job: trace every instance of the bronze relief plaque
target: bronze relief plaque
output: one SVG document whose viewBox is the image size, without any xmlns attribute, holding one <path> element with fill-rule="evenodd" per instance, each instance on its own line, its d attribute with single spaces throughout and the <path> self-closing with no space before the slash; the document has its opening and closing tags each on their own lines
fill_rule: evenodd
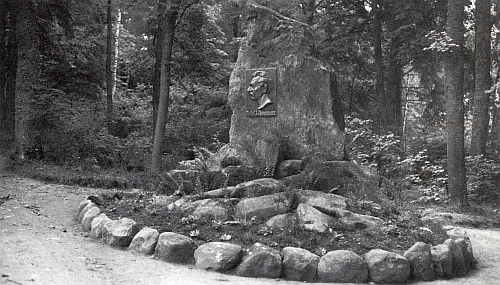
<svg viewBox="0 0 500 285">
<path fill-rule="evenodd" d="M 255 68 L 255 69 L 246 69 L 246 83 L 245 87 L 246 97 L 245 95 L 246 111 L 247 117 L 267 117 L 276 116 L 277 110 L 277 94 L 276 90 L 277 68 Z"/>
</svg>

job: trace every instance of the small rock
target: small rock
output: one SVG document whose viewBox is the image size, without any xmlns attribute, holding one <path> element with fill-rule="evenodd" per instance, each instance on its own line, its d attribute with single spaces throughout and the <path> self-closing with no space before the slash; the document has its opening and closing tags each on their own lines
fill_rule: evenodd
<svg viewBox="0 0 500 285">
<path fill-rule="evenodd" d="M 281 276 L 282 272 L 282 262 L 280 254 L 269 248 L 260 244 L 254 244 L 250 249 L 249 253 L 237 267 L 235 271 L 235 275 L 241 276 L 259 278 L 277 278 Z"/>
<path fill-rule="evenodd" d="M 258 219 L 266 219 L 276 215 L 283 214 L 289 211 L 292 205 L 293 201 L 293 197 L 290 193 L 281 193 L 252 198 L 248 198 L 243 200 L 237 204 L 235 208 L 236 214 L 240 221 L 246 221 L 250 220 L 254 216 Z"/>
<path fill-rule="evenodd" d="M 464 258 L 463 252 L 461 248 L 454 240 L 450 239 L 447 239 L 443 244 L 448 246 L 451 252 L 452 258 L 452 272 L 454 277 L 462 277 L 466 275 L 467 274 L 467 270 Z"/>
<path fill-rule="evenodd" d="M 303 169 L 303 164 L 302 160 L 285 160 L 278 164 L 276 171 L 276 175 L 278 179 L 280 178 L 287 177 L 293 175 L 299 174 Z"/>
<path fill-rule="evenodd" d="M 364 258 L 369 270 L 370 281 L 381 284 L 384 283 L 394 284 L 403 283 L 409 279 L 410 275 L 410 264 L 404 257 L 398 254 L 380 249 L 374 249 L 365 254 Z"/>
<path fill-rule="evenodd" d="M 467 270 L 471 270 L 471 269 L 475 268 L 476 261 L 474 257 L 472 248 L 472 244 L 469 237 L 468 236 L 466 230 L 461 228 L 455 228 L 447 231 L 447 236 L 455 241 L 461 248 L 463 253 L 465 265 L 466 265 Z"/>
<path fill-rule="evenodd" d="M 107 214 L 102 213 L 97 217 L 92 220 L 91 225 L 91 231 L 90 236 L 95 239 L 101 238 L 103 234 L 104 229 L 104 224 L 109 221 L 112 221 L 105 215 Z"/>
<path fill-rule="evenodd" d="M 321 257 L 318 266 L 318 277 L 321 282 L 342 283 L 363 283 L 368 281 L 369 272 L 367 266 L 362 257 L 351 251 L 345 250 L 335 250 L 327 253 Z"/>
<path fill-rule="evenodd" d="M 237 185 L 234 192 L 232 197 L 241 198 L 248 198 L 264 196 L 282 192 L 286 191 L 285 190 L 285 184 L 278 180 L 271 178 L 262 178 L 251 181 L 245 182 Z"/>
<path fill-rule="evenodd" d="M 306 250 L 301 248 L 291 247 L 286 247 L 282 250 L 283 260 L 283 277 L 288 280 L 292 280 L 310 282 L 317 282 L 317 275 L 318 265 L 320 257 Z"/>
<path fill-rule="evenodd" d="M 335 221 L 332 217 L 327 215 L 312 207 L 302 203 L 297 206 L 296 213 L 300 226 L 307 230 L 316 232 L 323 233 L 327 231 L 331 228 Z"/>
<path fill-rule="evenodd" d="M 418 279 L 426 281 L 431 281 L 435 279 L 434 271 L 432 265 L 432 258 L 430 250 L 430 245 L 422 242 L 416 242 L 413 246 L 404 253 L 404 257 L 407 259 L 410 264 L 412 276 Z"/>
<path fill-rule="evenodd" d="M 289 231 L 293 231 L 297 225 L 297 218 L 295 214 L 288 213 L 275 216 L 268 220 L 265 224 L 268 227 L 272 229 L 279 230 Z"/>
<path fill-rule="evenodd" d="M 238 264 L 241 259 L 242 253 L 241 246 L 227 243 L 219 242 L 210 242 L 205 244 L 198 247 L 194 253 L 194 257 L 196 261 L 196 265 L 200 268 L 207 270 L 211 270 L 220 272 L 224 272 L 229 270 L 233 268 Z"/>
<path fill-rule="evenodd" d="M 103 238 L 106 243 L 114 247 L 128 247 L 134 236 L 139 232 L 139 228 L 136 222 L 128 218 L 122 218 L 118 220 L 111 220 L 105 223 L 103 227 Z"/>
<path fill-rule="evenodd" d="M 338 217 L 340 216 L 339 212 L 346 209 L 346 198 L 335 194 L 323 193 L 323 192 L 307 190 L 297 191 L 298 203 L 304 203 L 317 209 L 320 211 L 333 217 Z"/>
<path fill-rule="evenodd" d="M 192 215 L 195 220 L 213 220 L 223 222 L 228 220 L 229 218 L 228 210 L 222 207 L 218 207 L 217 206 L 213 207 L 199 207 L 194 211 Z"/>
<path fill-rule="evenodd" d="M 78 209 L 75 215 L 75 219 L 79 221 L 80 221 L 80 214 L 85 207 L 92 202 L 89 200 L 85 200 L 83 201 L 79 204 L 79 205 Z"/>
<path fill-rule="evenodd" d="M 82 220 L 82 225 L 83 231 L 89 232 L 90 230 L 91 232 L 92 222 L 93 220 L 100 215 L 101 212 L 99 208 L 97 207 L 93 207 L 87 211 Z"/>
<path fill-rule="evenodd" d="M 159 232 L 155 229 L 145 227 L 137 233 L 132 240 L 129 246 L 129 249 L 138 253 L 146 255 L 154 253 L 155 248 L 159 237 Z"/>
<path fill-rule="evenodd" d="M 89 210 L 94 207 L 97 207 L 97 205 L 91 202 L 89 202 L 79 213 L 78 217 L 78 221 L 81 223 L 83 219 L 83 218 L 87 212 Z"/>
<path fill-rule="evenodd" d="M 425 227 L 419 227 L 416 231 L 414 235 L 417 240 L 425 243 L 433 245 L 436 244 L 435 237 L 434 233 L 429 228 Z"/>
<path fill-rule="evenodd" d="M 186 236 L 172 232 L 165 232 L 160 234 L 155 250 L 155 257 L 171 263 L 193 263 L 194 259 L 194 253 L 197 248 L 196 243 L 190 238 Z"/>
<path fill-rule="evenodd" d="M 437 278 L 441 278 L 448 279 L 453 276 L 453 271 L 452 254 L 449 246 L 444 244 L 439 245 L 431 247 L 431 253 L 433 264 L 434 271 Z"/>
<path fill-rule="evenodd" d="M 359 214 L 355 213 L 345 210 L 339 212 L 340 215 L 339 222 L 348 227 L 354 229 L 363 229 L 370 228 L 370 229 L 379 227 L 382 224 L 383 220 L 377 217 L 366 215 Z"/>
</svg>

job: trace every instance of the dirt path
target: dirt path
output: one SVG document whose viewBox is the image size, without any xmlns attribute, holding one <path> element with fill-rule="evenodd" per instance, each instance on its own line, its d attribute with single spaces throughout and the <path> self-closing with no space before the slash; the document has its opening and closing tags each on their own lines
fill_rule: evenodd
<svg viewBox="0 0 500 285">
<path fill-rule="evenodd" d="M 293 282 L 278 280 L 244 278 L 203 271 L 192 267 L 174 265 L 122 250 L 115 249 L 86 237 L 81 232 L 80 228 L 73 220 L 73 215 L 79 203 L 95 190 L 87 188 L 46 184 L 32 180 L 7 177 L 0 177 L 0 198 L 10 195 L 10 199 L 0 204 L 0 284 L 176 284 L 187 284 L 191 285 L 206 284 L 305 284 L 301 282 Z M 456 279 L 444 281 L 413 283 L 414 284 L 500 284 L 497 276 L 500 271 L 500 231 L 468 229 L 472 241 L 475 255 L 479 262 L 479 269 L 466 279 Z"/>
</svg>

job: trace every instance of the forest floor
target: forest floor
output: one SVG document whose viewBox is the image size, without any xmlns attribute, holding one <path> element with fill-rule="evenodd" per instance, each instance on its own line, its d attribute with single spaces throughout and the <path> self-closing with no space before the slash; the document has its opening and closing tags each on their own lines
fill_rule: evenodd
<svg viewBox="0 0 500 285">
<path fill-rule="evenodd" d="M 292 282 L 280 280 L 258 279 L 245 278 L 205 271 L 188 266 L 174 265 L 134 254 L 129 251 L 116 249 L 91 239 L 81 231 L 81 227 L 74 221 L 74 214 L 80 202 L 90 195 L 100 191 L 100 189 L 52 184 L 14 176 L 0 176 L 0 212 L 0 284 L 184 284 L 238 284 L 242 285 L 257 284 L 304 284 L 300 282 Z M 472 241 L 475 256 L 478 260 L 478 269 L 468 277 L 442 281 L 412 283 L 417 284 L 500 284 L 497 277 L 500 270 L 500 231 L 496 229 L 486 229 L 468 228 L 467 231 Z"/>
</svg>

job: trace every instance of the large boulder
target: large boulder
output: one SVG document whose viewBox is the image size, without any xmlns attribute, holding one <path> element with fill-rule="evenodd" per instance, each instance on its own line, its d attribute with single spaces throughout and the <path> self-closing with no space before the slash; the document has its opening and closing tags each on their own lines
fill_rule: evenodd
<svg viewBox="0 0 500 285">
<path fill-rule="evenodd" d="M 240 260 L 242 255 L 242 251 L 241 246 L 227 243 L 219 242 L 209 242 L 197 248 L 194 253 L 194 257 L 196 261 L 196 266 L 203 269 L 208 270 L 223 272 L 230 270 L 238 264 Z"/>
<path fill-rule="evenodd" d="M 133 251 L 138 253 L 147 255 L 148 254 L 153 254 L 155 250 L 159 236 L 159 232 L 155 229 L 146 227 L 137 233 L 132 240 L 128 248 Z"/>
<path fill-rule="evenodd" d="M 369 273 L 368 268 L 362 257 L 351 251 L 345 250 L 337 250 L 329 252 L 320 258 L 318 266 L 318 277 L 321 282 L 340 283 L 363 283 L 368 281 Z"/>
<path fill-rule="evenodd" d="M 229 219 L 229 215 L 228 210 L 222 207 L 218 206 L 201 206 L 203 207 L 199 207 L 193 212 L 192 217 L 196 220 L 203 220 L 208 221 L 212 220 L 222 222 L 226 221 Z"/>
<path fill-rule="evenodd" d="M 197 248 L 196 242 L 190 238 L 186 236 L 172 232 L 165 232 L 160 234 L 157 243 L 155 250 L 155 257 L 168 262 L 173 263 L 181 263 L 185 264 L 194 262 L 194 253 Z"/>
<path fill-rule="evenodd" d="M 294 197 L 292 192 L 284 192 L 280 193 L 258 197 L 245 199 L 238 203 L 235 207 L 236 214 L 239 220 L 244 221 L 248 221 L 254 217 L 258 219 L 266 219 L 277 215 L 286 213 L 291 210 L 294 202 Z"/>
<path fill-rule="evenodd" d="M 435 279 L 435 277 L 430 247 L 430 245 L 423 242 L 416 242 L 415 244 L 406 251 L 405 250 L 404 256 L 410 264 L 411 268 L 411 273 L 414 278 L 426 281 L 431 281 Z"/>
<path fill-rule="evenodd" d="M 410 276 L 410 264 L 404 257 L 398 254 L 380 249 L 374 249 L 366 253 L 364 258 L 369 270 L 370 281 L 380 284 L 386 283 L 391 284 L 401 284 L 408 280 Z"/>
<path fill-rule="evenodd" d="M 318 265 L 320 257 L 306 250 L 301 248 L 291 247 L 286 247 L 282 250 L 283 262 L 283 276 L 285 279 L 292 280 L 308 282 L 313 282 L 317 281 L 317 273 Z"/>
<path fill-rule="evenodd" d="M 122 218 L 118 220 L 111 220 L 106 222 L 103 227 L 103 232 L 102 236 L 104 241 L 108 244 L 114 247 L 128 247 L 134 236 L 139 232 L 139 228 L 136 222 L 131 219 L 127 218 Z"/>
<path fill-rule="evenodd" d="M 278 17 L 267 8 L 249 1 L 247 5 L 249 20 L 246 32 L 247 36 L 241 44 L 237 61 L 230 78 L 230 89 L 228 101 L 233 111 L 230 132 L 230 143 L 209 160 L 210 167 L 215 169 L 230 155 L 237 156 L 242 164 L 262 170 L 265 175 L 272 176 L 280 157 L 291 159 L 299 159 L 312 155 L 325 160 L 341 160 L 344 156 L 345 137 L 339 127 L 343 122 L 340 100 L 337 93 L 335 76 L 321 61 L 311 57 L 314 44 L 311 27 L 298 21 L 289 21 L 282 17 Z M 247 91 L 255 74 L 263 71 L 267 73 L 262 77 L 266 79 L 266 91 L 272 104 L 266 107 L 253 100 Z M 268 8 L 290 15 L 290 11 L 298 17 L 302 16 L 299 0 L 287 1 L 267 1 Z"/>
<path fill-rule="evenodd" d="M 243 261 L 236 267 L 235 274 L 239 276 L 251 277 L 258 278 L 277 278 L 281 276 L 283 268 L 282 263 L 282 259 L 279 253 L 272 249 L 268 247 L 258 243 L 252 246 L 249 250 L 249 254 L 243 258 Z"/>
</svg>

